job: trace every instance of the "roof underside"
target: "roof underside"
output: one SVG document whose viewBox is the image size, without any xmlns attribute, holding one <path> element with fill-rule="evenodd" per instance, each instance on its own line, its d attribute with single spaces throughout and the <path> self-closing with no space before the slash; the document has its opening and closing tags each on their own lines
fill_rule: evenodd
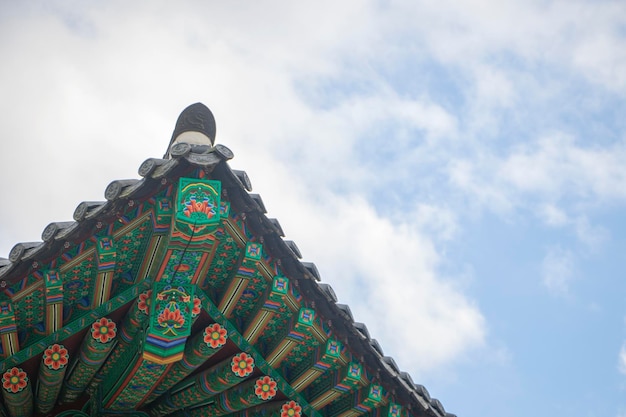
<svg viewBox="0 0 626 417">
<path fill-rule="evenodd" d="M 250 183 L 245 173 L 231 170 L 226 162 L 233 154 L 221 144 L 198 153 L 184 142 L 172 148 L 171 159 L 148 159 L 139 167 L 140 180 L 113 181 L 105 191 L 106 202 L 82 202 L 76 209 L 73 222 L 52 223 L 43 231 L 42 242 L 16 244 L 7 259 L 0 259 L 0 371 L 4 374 L 0 416 L 59 415 L 134 415 L 167 416 L 234 415 L 274 415 L 284 417 L 347 417 L 358 416 L 395 417 L 445 416 L 444 408 L 382 352 L 377 342 L 370 338 L 365 325 L 353 322 L 348 306 L 338 304 L 331 287 L 321 283 L 315 265 L 299 261 L 300 253 L 293 242 L 283 240 L 279 222 L 267 218 L 260 197 L 250 193 Z"/>
</svg>

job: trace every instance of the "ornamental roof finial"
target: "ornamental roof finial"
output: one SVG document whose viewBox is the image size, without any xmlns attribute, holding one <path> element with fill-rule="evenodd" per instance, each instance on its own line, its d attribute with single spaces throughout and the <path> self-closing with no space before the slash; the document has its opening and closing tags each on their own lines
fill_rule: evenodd
<svg viewBox="0 0 626 417">
<path fill-rule="evenodd" d="M 169 158 L 172 146 L 178 143 L 187 143 L 192 146 L 194 152 L 201 153 L 210 149 L 213 145 L 215 141 L 216 131 L 216 125 L 214 116 L 207 106 L 201 103 L 196 103 L 185 108 L 179 116 L 176 123 L 169 146 L 164 158 Z"/>
</svg>

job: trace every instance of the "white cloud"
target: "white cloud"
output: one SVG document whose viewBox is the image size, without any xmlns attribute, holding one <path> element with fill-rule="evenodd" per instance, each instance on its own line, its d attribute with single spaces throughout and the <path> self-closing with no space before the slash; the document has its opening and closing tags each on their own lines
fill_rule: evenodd
<svg viewBox="0 0 626 417">
<path fill-rule="evenodd" d="M 440 240 L 452 240 L 458 232 L 459 227 L 455 212 L 447 207 L 421 203 L 417 205 L 414 221 L 419 229 L 423 231 L 427 236 L 431 236 L 435 239 Z"/>
<path fill-rule="evenodd" d="M 553 1 L 548 3 L 539 1 L 508 1 L 496 2 L 485 0 L 451 1 L 439 1 L 436 7 L 410 1 L 396 2 L 397 6 L 389 20 L 395 22 L 397 31 L 406 35 L 411 34 L 418 45 L 445 62 L 465 67 L 479 67 L 485 63 L 498 63 L 498 53 L 531 65 L 547 64 L 561 67 L 565 66 L 593 82 L 597 82 L 609 89 L 623 94 L 626 86 L 626 54 L 625 41 L 621 31 L 626 16 L 624 3 L 619 1 L 590 2 L 584 1 Z M 476 76 L 482 77 L 479 71 Z M 487 71 L 486 78 L 491 76 Z"/>
<path fill-rule="evenodd" d="M 551 227 L 570 227 L 579 240 L 591 249 L 596 250 L 611 237 L 609 231 L 601 225 L 593 225 L 588 218 L 593 210 L 614 203 L 622 204 L 626 202 L 626 166 L 622 163 L 626 156 L 626 144 L 619 142 L 604 146 L 583 146 L 568 135 L 554 133 L 532 142 L 516 145 L 501 158 L 494 153 L 485 152 L 471 158 L 465 157 L 456 159 L 449 163 L 448 175 L 452 184 L 469 196 L 474 207 L 508 217 L 519 211 L 532 211 L 545 224 Z"/>
<path fill-rule="evenodd" d="M 550 203 L 546 203 L 536 209 L 540 219 L 548 226 L 557 228 L 562 227 L 572 227 L 577 238 L 580 242 L 593 251 L 600 249 L 603 244 L 610 239 L 610 232 L 604 227 L 600 225 L 595 225 L 591 224 L 587 216 L 581 215 L 573 219 L 559 207 Z"/>
<path fill-rule="evenodd" d="M 588 10 L 592 29 L 576 46 L 573 52 L 572 61 L 587 77 L 609 89 L 618 89 L 623 92 L 626 87 L 626 53 L 623 49 L 624 45 L 624 40 L 619 28 L 621 18 L 621 26 L 624 22 L 623 17 L 626 10 L 623 3 L 616 2 L 596 10 Z"/>
<path fill-rule="evenodd" d="M 538 208 L 539 215 L 543 222 L 549 226 L 558 227 L 566 225 L 569 221 L 567 214 L 562 210 L 558 207 L 552 204 L 547 203 Z"/>
<path fill-rule="evenodd" d="M 569 251 L 556 247 L 549 249 L 543 260 L 542 267 L 542 281 L 544 286 L 552 293 L 556 295 L 567 295 L 570 290 L 571 281 L 575 277 L 574 270 L 575 264 L 573 254 Z"/>
<path fill-rule="evenodd" d="M 610 234 L 608 230 L 602 226 L 598 225 L 592 225 L 586 217 L 580 215 L 575 222 L 575 227 L 577 238 L 589 248 L 593 250 L 597 250 L 601 248 L 604 243 L 610 239 Z"/>
<path fill-rule="evenodd" d="M 448 172 L 451 184 L 456 188 L 470 196 L 470 204 L 472 208 L 480 210 L 486 209 L 503 215 L 508 213 L 516 207 L 508 190 L 496 181 L 491 181 L 495 178 L 489 170 L 498 165 L 492 156 L 487 156 L 481 155 L 471 160 L 465 158 L 453 160 L 448 165 Z"/>
<path fill-rule="evenodd" d="M 626 195 L 626 168 L 621 162 L 626 155 L 626 147 L 620 143 L 605 148 L 580 146 L 569 136 L 554 134 L 543 138 L 530 145 L 523 145 L 514 150 L 501 165 L 498 171 L 508 185 L 512 185 L 522 192 L 531 192 L 559 198 L 567 194 L 579 198 L 624 199 Z"/>
</svg>

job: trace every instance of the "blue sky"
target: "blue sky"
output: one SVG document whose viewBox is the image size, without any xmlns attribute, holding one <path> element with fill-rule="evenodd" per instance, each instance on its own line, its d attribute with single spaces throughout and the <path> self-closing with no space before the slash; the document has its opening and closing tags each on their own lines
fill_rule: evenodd
<svg viewBox="0 0 626 417">
<path fill-rule="evenodd" d="M 4 145 L 0 157 L 0 257 L 19 241 L 37 241 L 48 222 L 68 220 L 79 202 L 102 199 L 107 184 L 114 179 L 134 178 L 143 159 L 162 156 L 178 113 L 189 104 L 201 100 L 213 110 L 218 124 L 217 141 L 234 150 L 233 168 L 246 170 L 269 211 L 300 248 L 306 260 L 315 262 L 323 277 L 400 366 L 442 402 L 447 411 L 463 416 L 626 416 L 626 286 L 624 280 L 626 240 L 626 4 L 620 1 L 349 1 L 300 5 L 277 2 L 152 2 L 141 5 L 118 1 L 0 3 L 0 136 Z"/>
</svg>

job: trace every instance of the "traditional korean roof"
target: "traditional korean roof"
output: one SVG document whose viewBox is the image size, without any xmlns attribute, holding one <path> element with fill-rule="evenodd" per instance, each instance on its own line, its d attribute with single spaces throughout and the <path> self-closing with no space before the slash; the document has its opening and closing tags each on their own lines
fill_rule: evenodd
<svg viewBox="0 0 626 417">
<path fill-rule="evenodd" d="M 234 157 L 227 147 L 215 143 L 215 123 L 211 112 L 199 102 L 181 113 L 164 159 L 148 158 L 138 169 L 141 179 L 115 180 L 104 190 L 105 201 L 80 203 L 73 214 L 74 221 L 50 223 L 42 232 L 42 241 L 18 243 L 0 263 L 0 368 L 3 383 L 0 417 L 134 415 L 138 416 L 415 417 L 453 417 L 383 351 L 363 323 L 355 323 L 347 305 L 339 304 L 331 286 L 322 282 L 314 264 L 303 261 L 295 243 L 285 239 L 279 221 L 267 217 L 261 197 L 253 193 L 247 173 L 230 169 L 227 161 Z"/>
</svg>

